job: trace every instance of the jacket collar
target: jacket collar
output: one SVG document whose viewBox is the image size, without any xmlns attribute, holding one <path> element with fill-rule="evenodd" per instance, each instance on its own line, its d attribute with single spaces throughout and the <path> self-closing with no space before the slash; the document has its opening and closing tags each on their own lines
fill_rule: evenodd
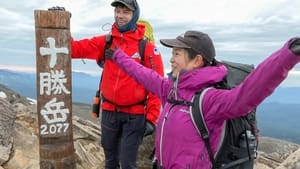
<svg viewBox="0 0 300 169">
<path fill-rule="evenodd" d="M 205 87 L 210 86 L 218 82 L 222 81 L 222 79 L 226 76 L 227 72 L 227 70 L 225 66 L 220 64 L 216 66 L 208 66 L 190 71 L 184 71 L 180 72 L 177 78 L 173 78 L 175 84 L 173 85 L 176 86 L 176 90 L 181 88 L 185 89 L 189 89 L 195 91 L 197 91 Z M 173 77 L 168 76 L 171 78 Z"/>
<path fill-rule="evenodd" d="M 139 40 L 143 38 L 144 36 L 145 30 L 145 26 L 141 24 L 137 24 L 137 25 L 136 29 L 129 31 L 121 33 L 118 29 L 116 24 L 115 22 L 112 26 L 112 28 L 111 32 L 113 37 L 119 38 L 123 39 L 123 38 L 135 40 Z"/>
</svg>

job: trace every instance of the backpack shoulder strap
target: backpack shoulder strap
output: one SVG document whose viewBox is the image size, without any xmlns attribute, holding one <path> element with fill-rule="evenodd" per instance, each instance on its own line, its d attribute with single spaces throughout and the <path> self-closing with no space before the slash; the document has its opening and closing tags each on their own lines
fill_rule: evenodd
<svg viewBox="0 0 300 169">
<path fill-rule="evenodd" d="M 142 38 L 139 42 L 139 51 L 141 58 L 141 64 L 144 65 L 145 57 L 144 55 L 147 42 L 148 42 L 148 39 L 146 38 Z"/>
<path fill-rule="evenodd" d="M 110 48 L 110 47 L 112 43 L 112 38 L 111 33 L 107 33 L 109 34 L 106 34 L 105 40 L 105 44 L 103 56 L 105 53 L 105 51 Z M 103 68 L 105 60 L 105 56 L 102 58 L 104 59 L 99 60 L 97 63 L 101 68 Z"/>
<path fill-rule="evenodd" d="M 141 58 L 141 64 L 144 65 L 144 59 L 145 61 L 144 57 L 146 56 L 144 56 L 146 45 L 148 41 L 148 39 L 146 38 L 142 38 L 139 42 L 139 51 Z M 109 49 L 112 43 L 112 37 L 110 33 L 106 35 L 105 44 L 104 52 L 108 49 Z M 100 60 L 99 59 L 98 65 L 103 68 L 103 65 L 105 61 L 105 56 L 104 59 Z"/>
<path fill-rule="evenodd" d="M 211 147 L 209 140 L 209 132 L 205 122 L 204 119 L 202 112 L 202 102 L 204 94 L 211 88 L 205 88 L 196 93 L 193 100 L 193 105 L 191 109 L 191 113 L 190 113 L 192 121 L 199 134 L 203 140 L 205 144 L 210 160 L 212 164 L 212 168 L 214 169 L 216 165 L 216 163 Z"/>
<path fill-rule="evenodd" d="M 105 49 L 108 49 L 111 45 L 112 41 L 112 37 L 111 33 L 107 34 L 106 36 L 105 43 L 106 41 Z"/>
</svg>

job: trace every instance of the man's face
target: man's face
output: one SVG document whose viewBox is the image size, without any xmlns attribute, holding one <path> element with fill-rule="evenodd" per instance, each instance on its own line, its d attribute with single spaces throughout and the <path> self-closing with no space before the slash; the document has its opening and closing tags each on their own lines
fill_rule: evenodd
<svg viewBox="0 0 300 169">
<path fill-rule="evenodd" d="M 114 10 L 115 14 L 114 12 L 115 21 L 118 25 L 119 26 L 123 26 L 130 22 L 133 16 L 133 11 L 128 8 L 125 6 L 118 6 L 116 7 L 115 8 L 115 12 Z"/>
</svg>

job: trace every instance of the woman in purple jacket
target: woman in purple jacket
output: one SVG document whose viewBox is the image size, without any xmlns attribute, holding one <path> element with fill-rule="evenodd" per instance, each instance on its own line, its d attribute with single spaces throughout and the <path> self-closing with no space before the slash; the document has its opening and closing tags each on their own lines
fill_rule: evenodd
<svg viewBox="0 0 300 169">
<path fill-rule="evenodd" d="M 156 135 L 155 144 L 156 150 L 155 154 L 159 164 L 164 169 L 207 169 L 211 168 L 210 160 L 205 146 L 203 141 L 197 132 L 190 117 L 190 111 L 188 106 L 169 104 L 166 100 L 170 99 L 191 101 L 195 92 L 221 81 L 227 72 L 226 67 L 216 62 L 213 42 L 207 34 L 196 31 L 187 31 L 183 36 L 179 36 L 175 39 L 164 39 L 160 41 L 164 46 L 173 48 L 172 55 L 170 60 L 172 71 L 169 77 L 165 78 L 154 71 L 139 64 L 129 57 L 120 49 L 107 51 L 107 55 L 113 60 L 126 72 L 133 78 L 144 86 L 148 90 L 156 94 L 161 100 L 163 104 L 163 110 L 158 121 Z M 222 126 L 225 120 L 245 115 L 251 110 L 260 104 L 266 97 L 270 95 L 279 84 L 287 77 L 288 73 L 300 60 L 300 38 L 293 38 L 286 43 L 283 47 L 274 53 L 264 61 L 238 86 L 230 90 L 226 90 L 211 88 L 205 92 L 201 103 L 203 115 L 207 125 L 210 135 L 210 142 L 213 152 L 216 153 L 217 147 L 220 140 Z"/>
</svg>

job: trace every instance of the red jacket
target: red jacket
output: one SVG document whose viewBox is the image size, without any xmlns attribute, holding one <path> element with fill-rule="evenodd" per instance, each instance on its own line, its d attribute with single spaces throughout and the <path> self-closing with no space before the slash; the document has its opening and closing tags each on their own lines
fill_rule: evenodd
<svg viewBox="0 0 300 169">
<path fill-rule="evenodd" d="M 154 95 L 148 92 L 138 83 L 124 72 L 113 62 L 109 60 L 105 60 L 105 61 L 100 89 L 106 101 L 102 102 L 102 109 L 112 111 L 116 110 L 123 112 L 134 114 L 144 114 L 146 111 L 146 118 L 154 124 L 155 124 L 159 115 L 161 106 L 160 100 Z M 114 24 L 112 27 L 112 43 L 111 48 L 119 47 L 129 56 L 135 58 L 136 61 L 140 63 L 141 59 L 138 54 L 139 50 L 139 40 L 143 38 L 145 29 L 144 25 L 137 24 L 137 30 L 123 33 L 120 33 Z M 98 61 L 104 58 L 105 42 L 106 35 L 99 35 L 101 36 L 96 36 L 90 39 L 85 39 L 77 41 L 73 40 L 71 46 L 72 52 L 71 54 L 72 58 L 80 58 L 93 59 Z M 163 65 L 161 56 L 154 44 L 147 42 L 144 55 L 144 66 L 149 67 L 156 71 L 161 75 L 163 75 Z M 145 100 L 146 102 L 146 108 L 145 105 Z"/>
</svg>

